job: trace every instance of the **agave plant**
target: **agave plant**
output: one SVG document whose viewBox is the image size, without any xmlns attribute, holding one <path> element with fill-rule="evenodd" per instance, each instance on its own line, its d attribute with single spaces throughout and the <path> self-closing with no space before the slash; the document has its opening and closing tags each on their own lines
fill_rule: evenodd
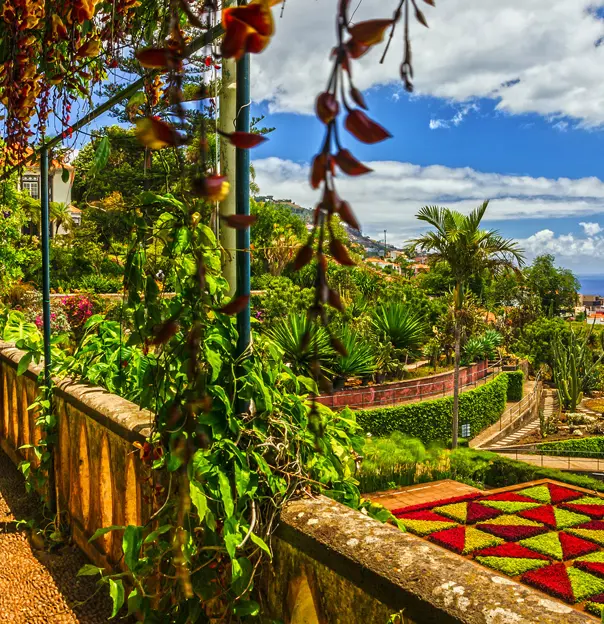
<svg viewBox="0 0 604 624">
<path fill-rule="evenodd" d="M 333 369 L 335 373 L 343 377 L 367 377 L 373 375 L 377 367 L 377 359 L 371 346 L 357 336 L 359 335 L 349 328 L 345 326 L 338 332 L 337 337 L 345 348 L 347 355 L 336 357 L 333 365 Z"/>
<path fill-rule="evenodd" d="M 487 330 L 485 333 L 477 337 L 470 338 L 464 347 L 462 360 L 464 364 L 467 364 L 481 360 L 488 359 L 495 359 L 497 352 L 497 348 L 501 346 L 503 339 L 500 333 L 494 330 Z"/>
<path fill-rule="evenodd" d="M 321 367 L 323 374 L 333 374 L 331 366 L 336 355 L 331 343 L 329 335 L 323 326 L 318 326 L 311 323 L 305 314 L 292 314 L 278 322 L 266 331 L 267 335 L 283 352 L 285 362 L 289 363 L 296 374 L 311 376 L 313 360 L 317 359 Z"/>
<path fill-rule="evenodd" d="M 424 320 L 415 313 L 409 306 L 398 303 L 390 303 L 379 306 L 373 313 L 372 318 L 373 325 L 382 338 L 387 339 L 396 349 L 411 352 L 416 351 L 421 347 L 426 335 L 426 326 Z"/>
</svg>

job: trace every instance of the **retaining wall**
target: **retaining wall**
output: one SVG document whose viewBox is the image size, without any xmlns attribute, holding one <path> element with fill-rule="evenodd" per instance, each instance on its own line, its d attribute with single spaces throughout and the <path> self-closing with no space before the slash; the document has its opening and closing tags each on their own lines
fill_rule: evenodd
<svg viewBox="0 0 604 624">
<path fill-rule="evenodd" d="M 439 396 L 443 396 L 453 391 L 454 371 L 449 371 L 441 374 L 369 386 L 361 386 L 353 389 L 347 388 L 342 391 L 318 397 L 319 402 L 333 409 L 340 409 L 348 406 L 354 409 L 367 409 L 421 399 L 435 398 Z M 488 375 L 488 363 L 484 361 L 460 369 L 460 386 L 466 386 L 482 379 Z"/>
<path fill-rule="evenodd" d="M 54 410 L 58 424 L 58 436 L 55 459 L 55 471 L 58 511 L 67 513 L 76 543 L 96 564 L 114 566 L 121 557 L 121 533 L 112 532 L 89 544 L 88 540 L 98 528 L 114 525 L 142 524 L 151 515 L 142 488 L 145 472 L 133 445 L 135 441 L 144 442 L 152 416 L 132 403 L 99 388 L 64 380 L 57 382 L 54 397 Z M 36 412 L 27 409 L 38 395 L 37 378 L 41 368 L 32 364 L 23 375 L 17 376 L 17 368 L 22 352 L 0 341 L 0 446 L 16 464 L 25 459 L 37 463 L 32 449 L 19 449 L 24 445 L 37 443 L 41 435 L 40 429 L 35 427 Z"/>
</svg>

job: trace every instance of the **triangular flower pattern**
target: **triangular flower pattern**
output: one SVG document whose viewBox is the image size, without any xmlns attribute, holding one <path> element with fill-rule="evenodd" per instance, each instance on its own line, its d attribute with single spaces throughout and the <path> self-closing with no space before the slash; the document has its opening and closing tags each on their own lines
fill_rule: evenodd
<svg viewBox="0 0 604 624">
<path fill-rule="evenodd" d="M 570 604 L 580 603 L 585 610 L 599 616 L 604 607 L 604 498 L 548 481 L 493 494 L 477 493 L 394 510 L 394 514 L 409 531 L 491 569 L 537 588 Z"/>
</svg>

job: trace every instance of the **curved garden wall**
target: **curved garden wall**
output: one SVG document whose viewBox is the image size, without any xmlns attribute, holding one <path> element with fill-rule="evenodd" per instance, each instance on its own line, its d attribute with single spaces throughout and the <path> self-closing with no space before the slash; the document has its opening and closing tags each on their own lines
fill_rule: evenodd
<svg viewBox="0 0 604 624">
<path fill-rule="evenodd" d="M 436 375 L 369 386 L 360 386 L 356 388 L 347 388 L 342 391 L 318 397 L 320 403 L 334 409 L 349 407 L 353 409 L 365 409 L 387 405 L 391 405 L 407 401 L 420 400 L 446 394 L 453 391 L 453 380 L 454 370 Z M 484 361 L 460 369 L 460 383 L 462 387 L 472 384 L 486 377 L 488 373 L 488 363 Z"/>
</svg>

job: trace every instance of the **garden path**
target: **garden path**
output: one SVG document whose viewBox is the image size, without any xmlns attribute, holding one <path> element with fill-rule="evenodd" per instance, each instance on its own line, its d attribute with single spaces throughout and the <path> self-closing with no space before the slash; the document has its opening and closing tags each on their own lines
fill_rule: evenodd
<svg viewBox="0 0 604 624">
<path fill-rule="evenodd" d="M 29 532 L 16 524 L 19 519 L 29 519 L 39 511 L 39 503 L 26 494 L 23 477 L 4 453 L 0 450 L 0 622 L 14 624 L 100 624 L 106 622 L 111 614 L 111 603 L 105 589 L 96 593 L 95 577 L 76 577 L 81 566 L 88 562 L 84 555 L 73 545 L 67 544 L 50 553 L 36 547 L 35 540 L 29 539 Z M 84 599 L 86 604 L 77 606 Z"/>
<path fill-rule="evenodd" d="M 539 417 L 536 416 L 521 428 L 495 443 L 485 446 L 485 449 L 495 451 L 509 447 L 516 446 L 523 438 L 537 429 L 540 424 Z M 544 418 L 549 419 L 554 415 L 558 413 L 558 405 L 556 391 L 549 388 L 544 388 L 543 392 L 541 405 L 540 409 L 543 410 Z"/>
<path fill-rule="evenodd" d="M 447 479 L 438 481 L 418 484 L 393 490 L 368 494 L 364 495 L 364 497 L 383 506 L 388 510 L 392 510 L 419 504 L 427 503 L 435 501 L 464 495 L 480 491 L 479 489 L 450 479 Z"/>
<path fill-rule="evenodd" d="M 510 450 L 503 449 L 495 451 L 498 453 L 509 458 L 546 468 L 550 468 L 559 470 L 580 472 L 604 474 L 604 458 L 600 459 L 563 456 L 552 456 L 540 454 L 536 454 L 524 453 L 520 450 Z"/>
</svg>

